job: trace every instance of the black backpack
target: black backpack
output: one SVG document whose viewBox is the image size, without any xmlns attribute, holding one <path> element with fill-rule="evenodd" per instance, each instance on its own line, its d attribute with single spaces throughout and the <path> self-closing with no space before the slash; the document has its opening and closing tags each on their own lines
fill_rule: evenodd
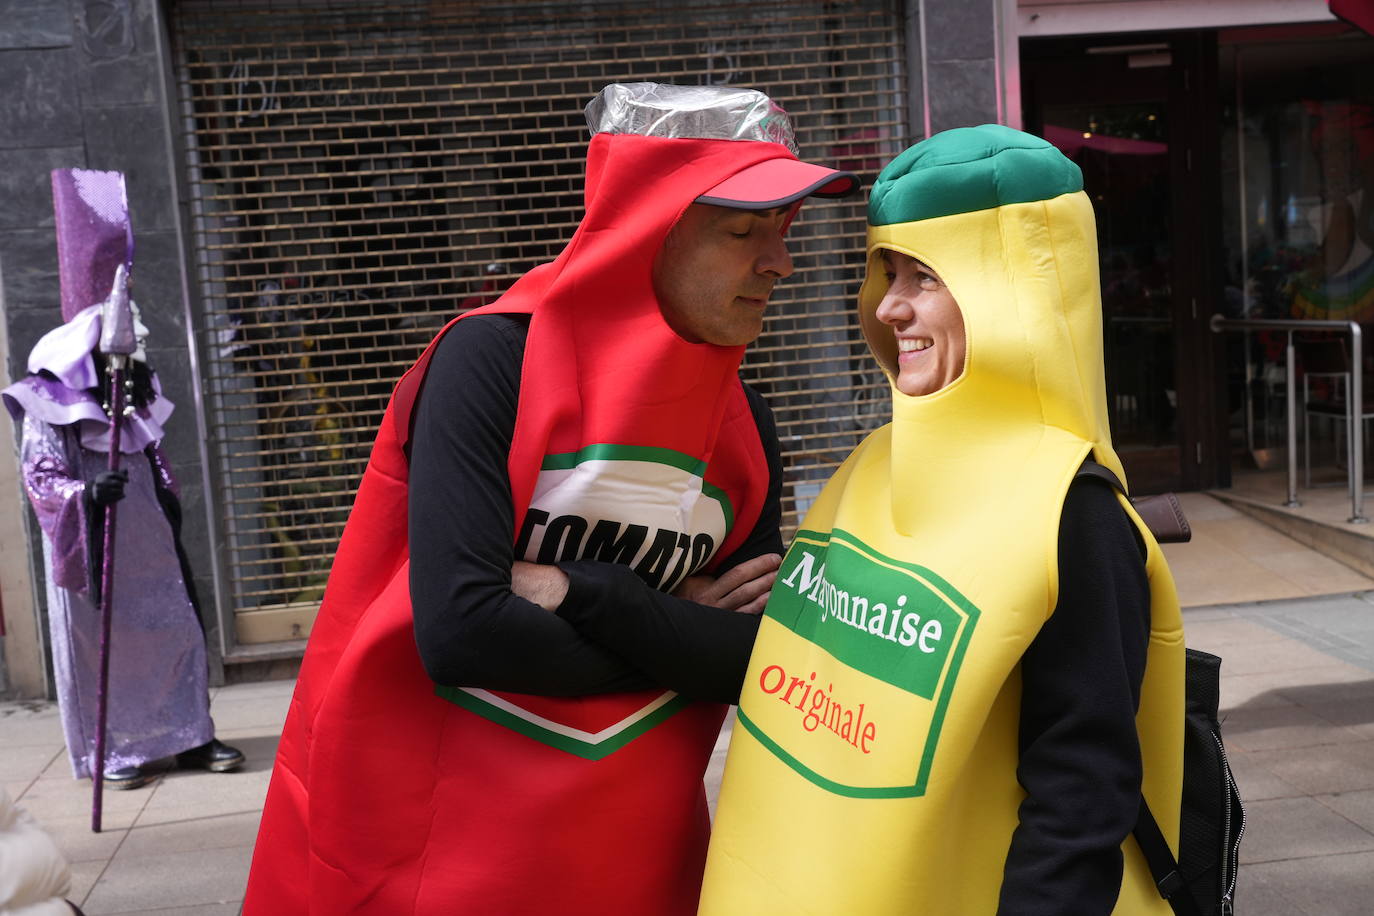
<svg viewBox="0 0 1374 916">
<path fill-rule="evenodd" d="M 1168 901 L 1176 916 L 1229 916 L 1233 914 L 1239 847 L 1245 828 L 1244 810 L 1223 744 L 1218 720 L 1220 657 L 1186 648 L 1184 760 L 1178 857 L 1176 861 L 1143 797 L 1133 832 L 1162 897 Z M 1186 542 L 1191 534 L 1173 493 L 1131 501 L 1159 542 Z M 1125 492 L 1118 478 L 1108 469 L 1088 459 L 1076 476 L 1104 479 L 1121 492 Z M 1156 526 L 1155 519 L 1172 517 L 1178 522 Z"/>
</svg>

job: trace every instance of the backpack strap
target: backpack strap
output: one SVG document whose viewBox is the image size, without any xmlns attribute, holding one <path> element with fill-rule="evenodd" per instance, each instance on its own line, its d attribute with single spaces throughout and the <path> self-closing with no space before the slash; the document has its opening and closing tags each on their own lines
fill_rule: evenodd
<svg viewBox="0 0 1374 916">
<path fill-rule="evenodd" d="M 1145 799 L 1142 794 L 1133 834 L 1143 855 L 1162 898 L 1168 902 L 1176 916 L 1202 916 L 1198 906 L 1189 889 L 1176 859 L 1170 849 Z M 1111 470 L 1089 458 L 1084 461 L 1074 478 L 1091 477 L 1103 480 L 1125 496 L 1125 490 L 1119 478 Z M 1131 504 L 1139 510 L 1138 501 L 1133 499 Z M 1158 535 L 1150 524 L 1152 534 Z M 1142 520 L 1149 522 L 1142 513 Z"/>
<path fill-rule="evenodd" d="M 1120 480 L 1111 470 L 1089 458 L 1084 461 L 1075 477 L 1094 477 L 1105 481 L 1130 499 L 1132 506 L 1158 543 L 1185 543 L 1191 540 L 1191 529 L 1175 494 L 1169 493 L 1139 497 L 1130 497 Z"/>
<path fill-rule="evenodd" d="M 1074 478 L 1094 477 L 1105 481 L 1122 494 L 1127 495 L 1124 486 L 1116 474 L 1106 467 L 1090 458 L 1085 459 Z"/>
<path fill-rule="evenodd" d="M 1138 815 L 1133 834 L 1155 881 L 1158 892 L 1168 903 L 1176 916 L 1201 916 L 1200 910 L 1187 885 L 1180 868 L 1142 794 Z"/>
</svg>

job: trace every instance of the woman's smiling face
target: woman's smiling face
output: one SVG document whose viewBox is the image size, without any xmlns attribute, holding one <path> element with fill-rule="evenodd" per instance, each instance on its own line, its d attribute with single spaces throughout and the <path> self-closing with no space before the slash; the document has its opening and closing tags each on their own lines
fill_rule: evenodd
<svg viewBox="0 0 1374 916">
<path fill-rule="evenodd" d="M 892 250 L 883 250 L 881 261 L 890 286 L 876 310 L 877 319 L 892 328 L 897 342 L 898 356 L 896 387 L 905 395 L 916 396 L 932 394 L 956 380 L 963 373 L 966 351 L 966 336 L 961 310 L 947 287 L 931 268 L 914 258 Z"/>
</svg>

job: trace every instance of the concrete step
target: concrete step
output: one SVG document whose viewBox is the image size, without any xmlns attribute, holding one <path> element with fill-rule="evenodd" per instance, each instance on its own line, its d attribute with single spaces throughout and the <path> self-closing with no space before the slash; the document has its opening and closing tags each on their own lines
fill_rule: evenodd
<svg viewBox="0 0 1374 916">
<path fill-rule="evenodd" d="M 1313 513 L 1274 504 L 1273 500 L 1229 491 L 1211 491 L 1210 495 L 1296 541 L 1369 577 L 1374 577 L 1374 532 L 1369 524 L 1353 524 L 1343 519 L 1313 517 Z M 1349 508 L 1347 503 L 1340 509 L 1348 518 Z"/>
<path fill-rule="evenodd" d="M 1374 590 L 1374 578 L 1294 537 L 1264 519 L 1241 510 L 1229 493 L 1183 493 L 1178 495 L 1193 530 L 1193 540 L 1186 544 L 1166 544 L 1163 548 L 1185 607 L 1276 601 Z"/>
</svg>

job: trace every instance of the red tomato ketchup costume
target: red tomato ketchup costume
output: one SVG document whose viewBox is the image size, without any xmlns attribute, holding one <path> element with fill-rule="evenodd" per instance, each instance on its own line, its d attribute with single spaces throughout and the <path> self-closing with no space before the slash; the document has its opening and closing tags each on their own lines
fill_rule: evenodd
<svg viewBox="0 0 1374 916">
<path fill-rule="evenodd" d="M 248 916 L 291 914 L 611 913 L 656 915 L 695 912 L 709 828 L 701 779 L 725 710 L 664 689 L 563 699 L 467 687 L 435 687 L 417 656 L 409 585 L 407 440 L 430 357 L 454 320 L 396 386 L 339 549 L 289 712 L 259 834 L 245 906 Z M 745 348 L 688 343 L 667 327 L 650 279 L 654 260 L 670 229 L 690 204 L 761 162 L 817 181 L 806 193 L 852 190 L 854 178 L 800 162 L 783 143 L 599 132 L 588 150 L 584 219 L 560 257 L 522 277 L 499 301 L 463 316 L 497 313 L 530 315 L 508 469 L 520 559 L 536 560 L 544 540 L 574 535 L 524 523 L 530 518 L 642 524 L 661 533 L 671 515 L 679 532 L 665 541 L 652 535 L 631 561 L 650 584 L 665 590 L 728 555 L 758 520 L 769 478 L 759 434 L 736 371 Z"/>
</svg>

